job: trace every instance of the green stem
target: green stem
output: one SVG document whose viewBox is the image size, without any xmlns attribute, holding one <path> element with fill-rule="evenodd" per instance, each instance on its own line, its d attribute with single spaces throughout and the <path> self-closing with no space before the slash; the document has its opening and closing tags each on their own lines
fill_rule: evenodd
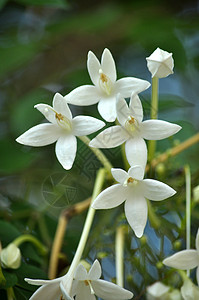
<svg viewBox="0 0 199 300">
<path fill-rule="evenodd" d="M 151 119 L 157 119 L 158 113 L 158 81 L 159 81 L 158 77 L 153 77 L 152 80 L 152 93 L 151 110 Z M 148 158 L 149 162 L 154 158 L 156 147 L 156 141 L 154 140 L 150 140 L 148 146 Z"/>
<path fill-rule="evenodd" d="M 16 238 L 12 243 L 16 245 L 18 248 L 22 243 L 26 242 L 30 242 L 36 246 L 38 250 L 42 255 L 46 255 L 48 252 L 47 248 L 37 239 L 31 235 L 27 234 L 26 235 L 22 235 Z"/>
<path fill-rule="evenodd" d="M 97 148 L 91 147 L 89 145 L 90 140 L 87 136 L 78 137 L 82 140 L 81 141 L 85 143 L 95 155 L 97 157 L 104 167 L 108 172 L 108 173 L 111 177 L 112 178 L 111 174 L 111 170 L 112 166 L 108 159 L 106 157 L 103 153 L 102 151 Z"/>
<path fill-rule="evenodd" d="M 95 199 L 102 189 L 104 181 L 105 175 L 105 169 L 100 169 L 97 174 L 97 175 L 92 196 L 92 200 L 89 208 L 84 226 L 80 240 L 74 257 L 69 269 L 68 274 L 73 274 L 80 260 L 85 247 L 90 230 L 93 220 L 95 212 L 95 209 L 92 208 L 91 205 L 94 199 Z"/>
<path fill-rule="evenodd" d="M 124 283 L 124 230 L 123 226 L 119 226 L 116 231 L 115 251 L 116 253 L 116 284 L 122 287 L 123 287 Z"/>
<path fill-rule="evenodd" d="M 190 243 L 191 225 L 191 175 L 189 166 L 188 165 L 184 167 L 185 172 L 186 190 L 186 249 L 190 249 Z M 187 276 L 191 275 L 190 274 L 190 270 L 187 270 Z"/>
<path fill-rule="evenodd" d="M 157 229 L 159 228 L 161 224 L 160 220 L 156 215 L 156 213 L 155 213 L 153 208 L 149 200 L 147 199 L 148 210 L 148 214 L 151 225 L 153 228 Z"/>
<path fill-rule="evenodd" d="M 6 280 L 3 274 L 1 264 L 0 265 L 0 286 L 3 287 L 6 285 Z"/>
<path fill-rule="evenodd" d="M 12 300 L 16 299 L 14 293 L 13 288 L 11 287 L 9 288 L 7 288 L 7 298 L 8 300 Z"/>
</svg>

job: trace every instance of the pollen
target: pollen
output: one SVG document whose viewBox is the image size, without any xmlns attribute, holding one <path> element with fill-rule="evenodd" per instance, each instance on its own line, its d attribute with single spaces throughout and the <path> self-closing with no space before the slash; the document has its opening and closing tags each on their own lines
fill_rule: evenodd
<svg viewBox="0 0 199 300">
<path fill-rule="evenodd" d="M 100 74 L 100 79 L 103 83 L 107 83 L 108 81 L 108 80 L 107 76 L 103 73 Z"/>
<path fill-rule="evenodd" d="M 135 124 L 135 120 L 131 115 L 128 121 L 129 123 L 130 124 Z"/>
<path fill-rule="evenodd" d="M 129 177 L 127 181 L 128 185 L 129 183 L 133 183 L 134 181 L 135 180 L 131 177 Z"/>
<path fill-rule="evenodd" d="M 84 280 L 85 285 L 88 286 L 89 286 L 89 284 L 88 280 Z"/>
<path fill-rule="evenodd" d="M 56 119 L 60 120 L 58 121 L 64 120 L 64 116 L 60 113 L 56 113 Z"/>
</svg>

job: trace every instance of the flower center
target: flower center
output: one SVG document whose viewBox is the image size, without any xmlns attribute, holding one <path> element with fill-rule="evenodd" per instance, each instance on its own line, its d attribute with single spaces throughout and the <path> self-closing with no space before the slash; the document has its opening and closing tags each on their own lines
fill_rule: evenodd
<svg viewBox="0 0 199 300">
<path fill-rule="evenodd" d="M 94 296 L 95 293 L 93 289 L 91 284 L 91 280 L 84 280 L 85 285 L 90 287 L 91 294 L 93 294 Z"/>
<path fill-rule="evenodd" d="M 70 131 L 71 129 L 71 124 L 70 120 L 60 113 L 55 112 L 55 117 L 57 121 L 57 124 L 62 128 L 65 130 Z"/>
<path fill-rule="evenodd" d="M 105 74 L 103 72 L 101 68 L 99 71 L 100 78 L 99 81 L 99 85 L 102 90 L 108 95 L 110 95 L 112 90 L 113 84 L 109 77 Z"/>
<path fill-rule="evenodd" d="M 123 186 L 127 187 L 125 186 L 134 186 L 134 188 L 137 184 L 139 182 L 135 179 L 131 177 L 127 178 L 129 179 L 126 179 L 123 185 Z"/>
<path fill-rule="evenodd" d="M 125 129 L 130 133 L 134 133 L 137 129 L 138 131 L 139 125 L 138 121 L 134 118 L 135 117 L 129 116 L 126 121 L 125 124 Z"/>
</svg>

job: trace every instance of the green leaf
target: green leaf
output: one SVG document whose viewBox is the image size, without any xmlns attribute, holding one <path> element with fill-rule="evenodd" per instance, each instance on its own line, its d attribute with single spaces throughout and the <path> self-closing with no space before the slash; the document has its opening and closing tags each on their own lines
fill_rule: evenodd
<svg viewBox="0 0 199 300">
<path fill-rule="evenodd" d="M 9 0 L 0 0 L 0 9 L 1 9 L 5 6 L 8 1 Z"/>
<path fill-rule="evenodd" d="M 20 235 L 20 232 L 17 230 L 15 226 L 5 221 L 0 221 L 0 238 L 4 248 L 6 246 L 11 242 L 17 237 Z"/>
<path fill-rule="evenodd" d="M 6 284 L 4 288 L 7 288 L 15 286 L 18 281 L 17 277 L 13 270 L 9 270 L 5 269 L 2 268 L 3 274 L 6 280 Z"/>
</svg>

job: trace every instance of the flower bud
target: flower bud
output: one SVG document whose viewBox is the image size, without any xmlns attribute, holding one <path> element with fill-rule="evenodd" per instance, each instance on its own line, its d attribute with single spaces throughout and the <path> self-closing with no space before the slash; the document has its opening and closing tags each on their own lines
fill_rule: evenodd
<svg viewBox="0 0 199 300">
<path fill-rule="evenodd" d="M 197 186 L 193 189 L 193 199 L 195 202 L 199 202 L 199 185 Z"/>
<path fill-rule="evenodd" d="M 159 48 L 157 48 L 150 56 L 146 58 L 147 62 L 147 66 L 153 77 L 163 78 L 169 76 L 167 75 L 173 74 L 174 61 L 172 57 L 172 53 L 170 53 Z"/>
<path fill-rule="evenodd" d="M 7 268 L 16 269 L 20 267 L 21 261 L 21 254 L 20 250 L 15 244 L 11 243 L 5 248 L 3 248 L 0 254 L 1 264 L 3 268 Z"/>
</svg>

